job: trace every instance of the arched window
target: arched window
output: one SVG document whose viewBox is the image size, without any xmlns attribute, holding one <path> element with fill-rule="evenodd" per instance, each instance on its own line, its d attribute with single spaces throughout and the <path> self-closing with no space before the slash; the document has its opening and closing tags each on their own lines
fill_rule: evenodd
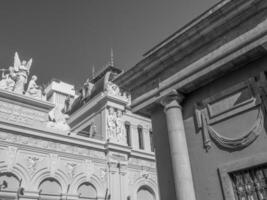
<svg viewBox="0 0 267 200">
<path fill-rule="evenodd" d="M 146 186 L 142 186 L 142 188 L 141 186 L 137 192 L 137 200 L 155 200 L 155 195 L 153 191 L 149 188 Z"/>
<path fill-rule="evenodd" d="M 40 183 L 39 188 L 39 192 L 41 189 L 41 195 L 60 195 L 62 192 L 62 188 L 59 182 L 54 178 L 47 178 L 45 179 Z"/>
<path fill-rule="evenodd" d="M 7 187 L 6 188 L 2 188 L 2 190 L 6 190 L 15 191 L 19 188 L 19 180 L 14 174 L 10 173 L 6 172 L 8 173 L 1 173 L 0 176 L 0 184 L 3 184 L 4 180 L 7 184 Z"/>
<path fill-rule="evenodd" d="M 96 198 L 97 196 L 97 192 L 94 186 L 88 182 L 84 182 L 86 183 L 83 183 L 79 186 L 77 191 L 79 196 L 79 197 L 84 198 Z"/>
</svg>

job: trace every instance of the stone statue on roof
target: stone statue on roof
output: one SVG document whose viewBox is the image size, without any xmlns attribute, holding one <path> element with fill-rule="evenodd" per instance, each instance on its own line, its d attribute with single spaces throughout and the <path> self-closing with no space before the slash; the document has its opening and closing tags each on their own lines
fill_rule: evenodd
<svg viewBox="0 0 267 200">
<path fill-rule="evenodd" d="M 14 72 L 14 68 L 13 67 L 9 67 L 8 71 L 10 72 L 6 74 L 3 72 L 6 71 L 7 70 L 5 69 L 2 71 L 2 78 L 0 82 L 0 89 L 8 90 L 9 91 L 13 91 L 15 84 L 15 80 L 16 76 Z"/>
<path fill-rule="evenodd" d="M 33 61 L 32 57 L 28 62 L 24 60 L 22 61 L 21 62 L 18 54 L 16 51 L 14 58 L 14 71 L 16 74 L 16 79 L 14 88 L 14 92 L 21 94 L 23 94 L 25 85 L 27 83 L 29 72 Z"/>
<path fill-rule="evenodd" d="M 37 76 L 35 75 L 33 75 L 28 85 L 28 86 L 27 90 L 25 94 L 29 96 L 31 96 L 35 98 L 42 99 L 42 89 L 39 85 L 38 86 L 36 82 L 37 80 Z"/>
</svg>

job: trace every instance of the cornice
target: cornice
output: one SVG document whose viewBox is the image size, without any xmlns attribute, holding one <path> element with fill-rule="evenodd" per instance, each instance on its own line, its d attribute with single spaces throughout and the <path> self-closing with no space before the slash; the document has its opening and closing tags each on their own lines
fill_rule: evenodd
<svg viewBox="0 0 267 200">
<path fill-rule="evenodd" d="M 131 91 L 143 83 L 148 79 L 152 79 L 152 74 L 160 73 L 160 70 L 166 70 L 159 67 L 169 61 L 166 61 L 176 54 L 182 55 L 184 51 L 192 54 L 196 47 L 196 43 L 197 39 L 201 39 L 202 45 L 206 43 L 209 38 L 205 38 L 206 34 L 214 32 L 218 35 L 213 40 L 217 39 L 220 35 L 219 32 L 223 32 L 225 29 L 225 25 L 224 23 L 232 19 L 236 16 L 238 16 L 239 21 L 235 21 L 236 24 L 241 23 L 242 18 L 241 16 L 247 15 L 246 10 L 252 10 L 254 13 L 259 11 L 259 8 L 255 10 L 255 4 L 259 2 L 265 2 L 262 0 L 224 0 L 207 11 L 169 37 L 164 41 L 151 50 L 146 57 L 129 70 L 117 77 L 114 81 L 120 87 Z M 178 58 L 173 58 L 171 59 L 175 60 Z"/>
<path fill-rule="evenodd" d="M 8 91 L 0 89 L 0 99 L 2 99 L 7 102 L 11 102 L 15 104 L 25 106 L 29 108 L 33 108 L 40 111 L 47 112 L 47 113 L 52 109 L 56 106 L 55 105 L 47 101 L 41 100 L 31 97 L 13 92 Z"/>
<path fill-rule="evenodd" d="M 232 70 L 238 66 L 237 61 L 238 59 L 243 61 L 247 59 L 251 59 L 259 56 L 256 54 L 265 54 L 266 50 L 263 47 L 267 41 L 267 20 L 266 20 L 259 24 L 253 29 L 227 43 L 181 70 L 164 80 L 158 83 L 158 87 L 154 88 L 132 100 L 132 111 L 135 112 L 140 110 L 152 104 L 160 101 L 163 97 L 167 95 L 173 90 L 177 90 L 182 91 L 191 92 L 201 86 L 215 79 L 224 73 Z M 250 54 L 254 53 L 254 56 L 246 57 L 246 54 Z"/>
</svg>

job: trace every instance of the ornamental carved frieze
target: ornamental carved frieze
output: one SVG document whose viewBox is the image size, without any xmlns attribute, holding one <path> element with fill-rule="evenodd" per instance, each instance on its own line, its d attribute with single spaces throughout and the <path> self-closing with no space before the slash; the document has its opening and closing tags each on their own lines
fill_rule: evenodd
<svg viewBox="0 0 267 200">
<path fill-rule="evenodd" d="M 0 101 L 0 119 L 5 120 L 11 122 L 16 122 L 21 123 L 27 125 L 34 125 L 32 124 L 38 125 L 42 124 L 48 120 L 47 114 L 46 113 L 35 110 L 21 106 L 6 102 L 2 101 Z"/>
<path fill-rule="evenodd" d="M 92 158 L 101 159 L 105 160 L 105 154 L 106 153 L 93 150 L 87 149 L 89 148 L 84 148 L 72 145 L 64 144 L 51 141 L 46 141 L 42 139 L 32 138 L 34 137 L 28 137 L 20 135 L 10 133 L 0 132 L 0 141 L 8 142 L 21 145 L 24 145 L 32 148 L 33 147 L 39 148 L 56 151 L 73 154 L 76 155 L 87 156 Z"/>
<path fill-rule="evenodd" d="M 239 150 L 248 146 L 256 140 L 264 127 L 264 121 L 266 117 L 267 105 L 267 82 L 265 73 L 261 73 L 259 77 L 251 78 L 247 81 L 242 82 L 211 97 L 203 100 L 195 105 L 195 115 L 196 129 L 202 131 L 203 145 L 207 152 L 212 148 L 212 142 L 223 149 L 232 151 Z M 229 127 L 226 131 L 222 130 L 218 131 L 216 127 L 227 120 L 231 123 L 231 120 L 245 114 L 251 113 L 254 112 L 254 117 L 247 122 L 242 122 L 242 126 L 238 126 L 233 127 L 233 132 L 229 134 Z M 242 127 L 246 128 L 238 133 L 234 130 L 237 128 L 241 129 Z M 252 124 L 247 128 L 247 124 Z"/>
</svg>

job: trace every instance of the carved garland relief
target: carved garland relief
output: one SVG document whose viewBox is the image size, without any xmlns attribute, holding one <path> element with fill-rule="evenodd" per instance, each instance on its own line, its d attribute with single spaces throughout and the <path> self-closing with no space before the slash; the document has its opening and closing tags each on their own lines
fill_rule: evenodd
<svg viewBox="0 0 267 200">
<path fill-rule="evenodd" d="M 267 91 L 267 83 L 265 74 L 261 74 L 260 81 L 256 81 L 255 79 L 251 79 L 247 82 L 243 82 L 229 89 L 224 91 L 217 95 L 209 98 L 197 103 L 196 106 L 195 113 L 197 128 L 202 131 L 203 143 L 204 147 L 208 152 L 211 147 L 211 141 L 213 141 L 219 146 L 225 149 L 234 150 L 238 150 L 247 146 L 256 140 L 260 133 L 264 127 L 264 116 L 266 116 L 267 101 L 266 97 Z M 257 113 L 254 122 L 250 128 L 234 137 L 226 136 L 225 133 L 217 131 L 214 125 L 219 124 L 223 121 L 231 119 L 243 113 L 246 113 L 254 109 Z"/>
</svg>

